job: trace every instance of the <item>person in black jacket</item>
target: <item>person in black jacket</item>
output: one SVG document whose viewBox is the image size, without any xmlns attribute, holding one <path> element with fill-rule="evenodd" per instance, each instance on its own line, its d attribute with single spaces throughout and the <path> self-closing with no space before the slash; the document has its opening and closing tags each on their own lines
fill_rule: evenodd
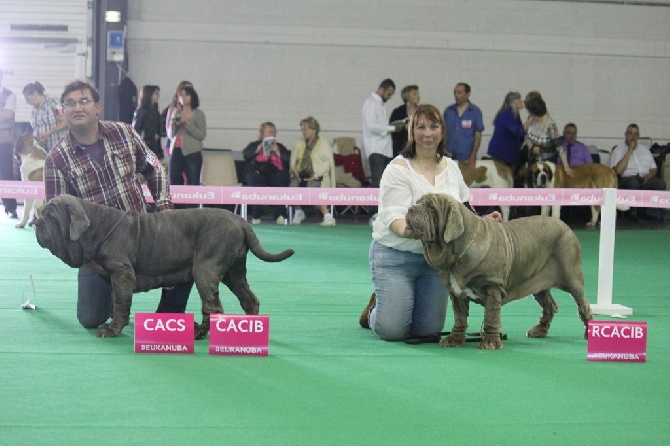
<svg viewBox="0 0 670 446">
<path fill-rule="evenodd" d="M 162 131 L 161 118 L 158 106 L 158 101 L 160 97 L 160 88 L 155 85 L 144 85 L 138 100 L 138 104 L 133 119 L 132 124 L 135 129 L 142 137 L 144 141 L 151 151 L 157 156 L 159 160 L 163 160 L 164 156 L 164 152 L 161 143 Z"/>
</svg>

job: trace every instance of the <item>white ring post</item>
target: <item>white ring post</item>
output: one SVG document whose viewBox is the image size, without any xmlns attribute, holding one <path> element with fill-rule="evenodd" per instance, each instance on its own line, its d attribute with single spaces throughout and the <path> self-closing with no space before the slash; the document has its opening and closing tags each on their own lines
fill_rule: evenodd
<svg viewBox="0 0 670 446">
<path fill-rule="evenodd" d="M 597 304 L 591 304 L 592 313 L 596 314 L 611 315 L 616 314 L 624 316 L 633 314 L 632 308 L 617 304 L 612 304 L 613 272 L 615 239 L 616 217 L 617 189 L 609 188 L 603 189 L 603 203 L 601 209 L 601 223 L 599 249 L 599 267 Z"/>
</svg>

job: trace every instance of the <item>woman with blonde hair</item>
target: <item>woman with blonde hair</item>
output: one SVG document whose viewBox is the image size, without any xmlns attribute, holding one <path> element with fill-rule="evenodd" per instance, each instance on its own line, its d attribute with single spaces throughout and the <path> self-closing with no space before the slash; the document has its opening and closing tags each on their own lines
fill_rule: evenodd
<svg viewBox="0 0 670 446">
<path fill-rule="evenodd" d="M 303 137 L 296 144 L 294 149 L 291 153 L 290 166 L 292 179 L 291 186 L 308 187 L 336 187 L 335 165 L 332 149 L 326 139 L 319 137 L 320 125 L 314 117 L 309 116 L 300 121 L 300 128 Z M 324 216 L 321 226 L 336 226 L 336 220 L 325 205 L 317 206 Z M 297 205 L 292 224 L 300 224 L 305 218 L 305 212 Z"/>
</svg>

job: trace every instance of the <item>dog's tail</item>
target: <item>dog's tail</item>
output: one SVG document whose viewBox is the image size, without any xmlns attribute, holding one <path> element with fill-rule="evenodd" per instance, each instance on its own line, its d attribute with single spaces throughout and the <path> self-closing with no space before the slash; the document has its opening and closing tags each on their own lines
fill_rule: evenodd
<svg viewBox="0 0 670 446">
<path fill-rule="evenodd" d="M 245 241 L 250 251 L 258 258 L 267 262 L 280 262 L 293 255 L 295 250 L 291 249 L 288 249 L 276 254 L 269 253 L 262 247 L 260 241 L 251 227 L 252 226 L 244 225 Z"/>
</svg>

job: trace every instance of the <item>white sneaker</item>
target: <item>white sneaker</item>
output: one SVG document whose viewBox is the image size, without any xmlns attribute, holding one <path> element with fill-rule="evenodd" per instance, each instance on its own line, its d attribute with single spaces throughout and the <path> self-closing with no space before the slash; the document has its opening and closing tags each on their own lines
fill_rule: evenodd
<svg viewBox="0 0 670 446">
<path fill-rule="evenodd" d="M 283 216 L 279 216 L 276 220 L 276 224 L 281 225 L 285 225 L 285 218 Z"/>
<path fill-rule="evenodd" d="M 299 209 L 295 211 L 293 219 L 293 224 L 299 224 L 303 221 L 304 221 L 306 217 L 304 211 L 301 209 Z"/>
<path fill-rule="evenodd" d="M 336 221 L 334 217 L 332 215 L 328 214 L 326 215 L 325 215 L 323 220 L 320 224 L 320 226 L 327 227 L 336 225 Z"/>
<path fill-rule="evenodd" d="M 252 219 L 251 223 L 255 225 L 260 224 L 261 224 L 261 219 Z"/>
</svg>

